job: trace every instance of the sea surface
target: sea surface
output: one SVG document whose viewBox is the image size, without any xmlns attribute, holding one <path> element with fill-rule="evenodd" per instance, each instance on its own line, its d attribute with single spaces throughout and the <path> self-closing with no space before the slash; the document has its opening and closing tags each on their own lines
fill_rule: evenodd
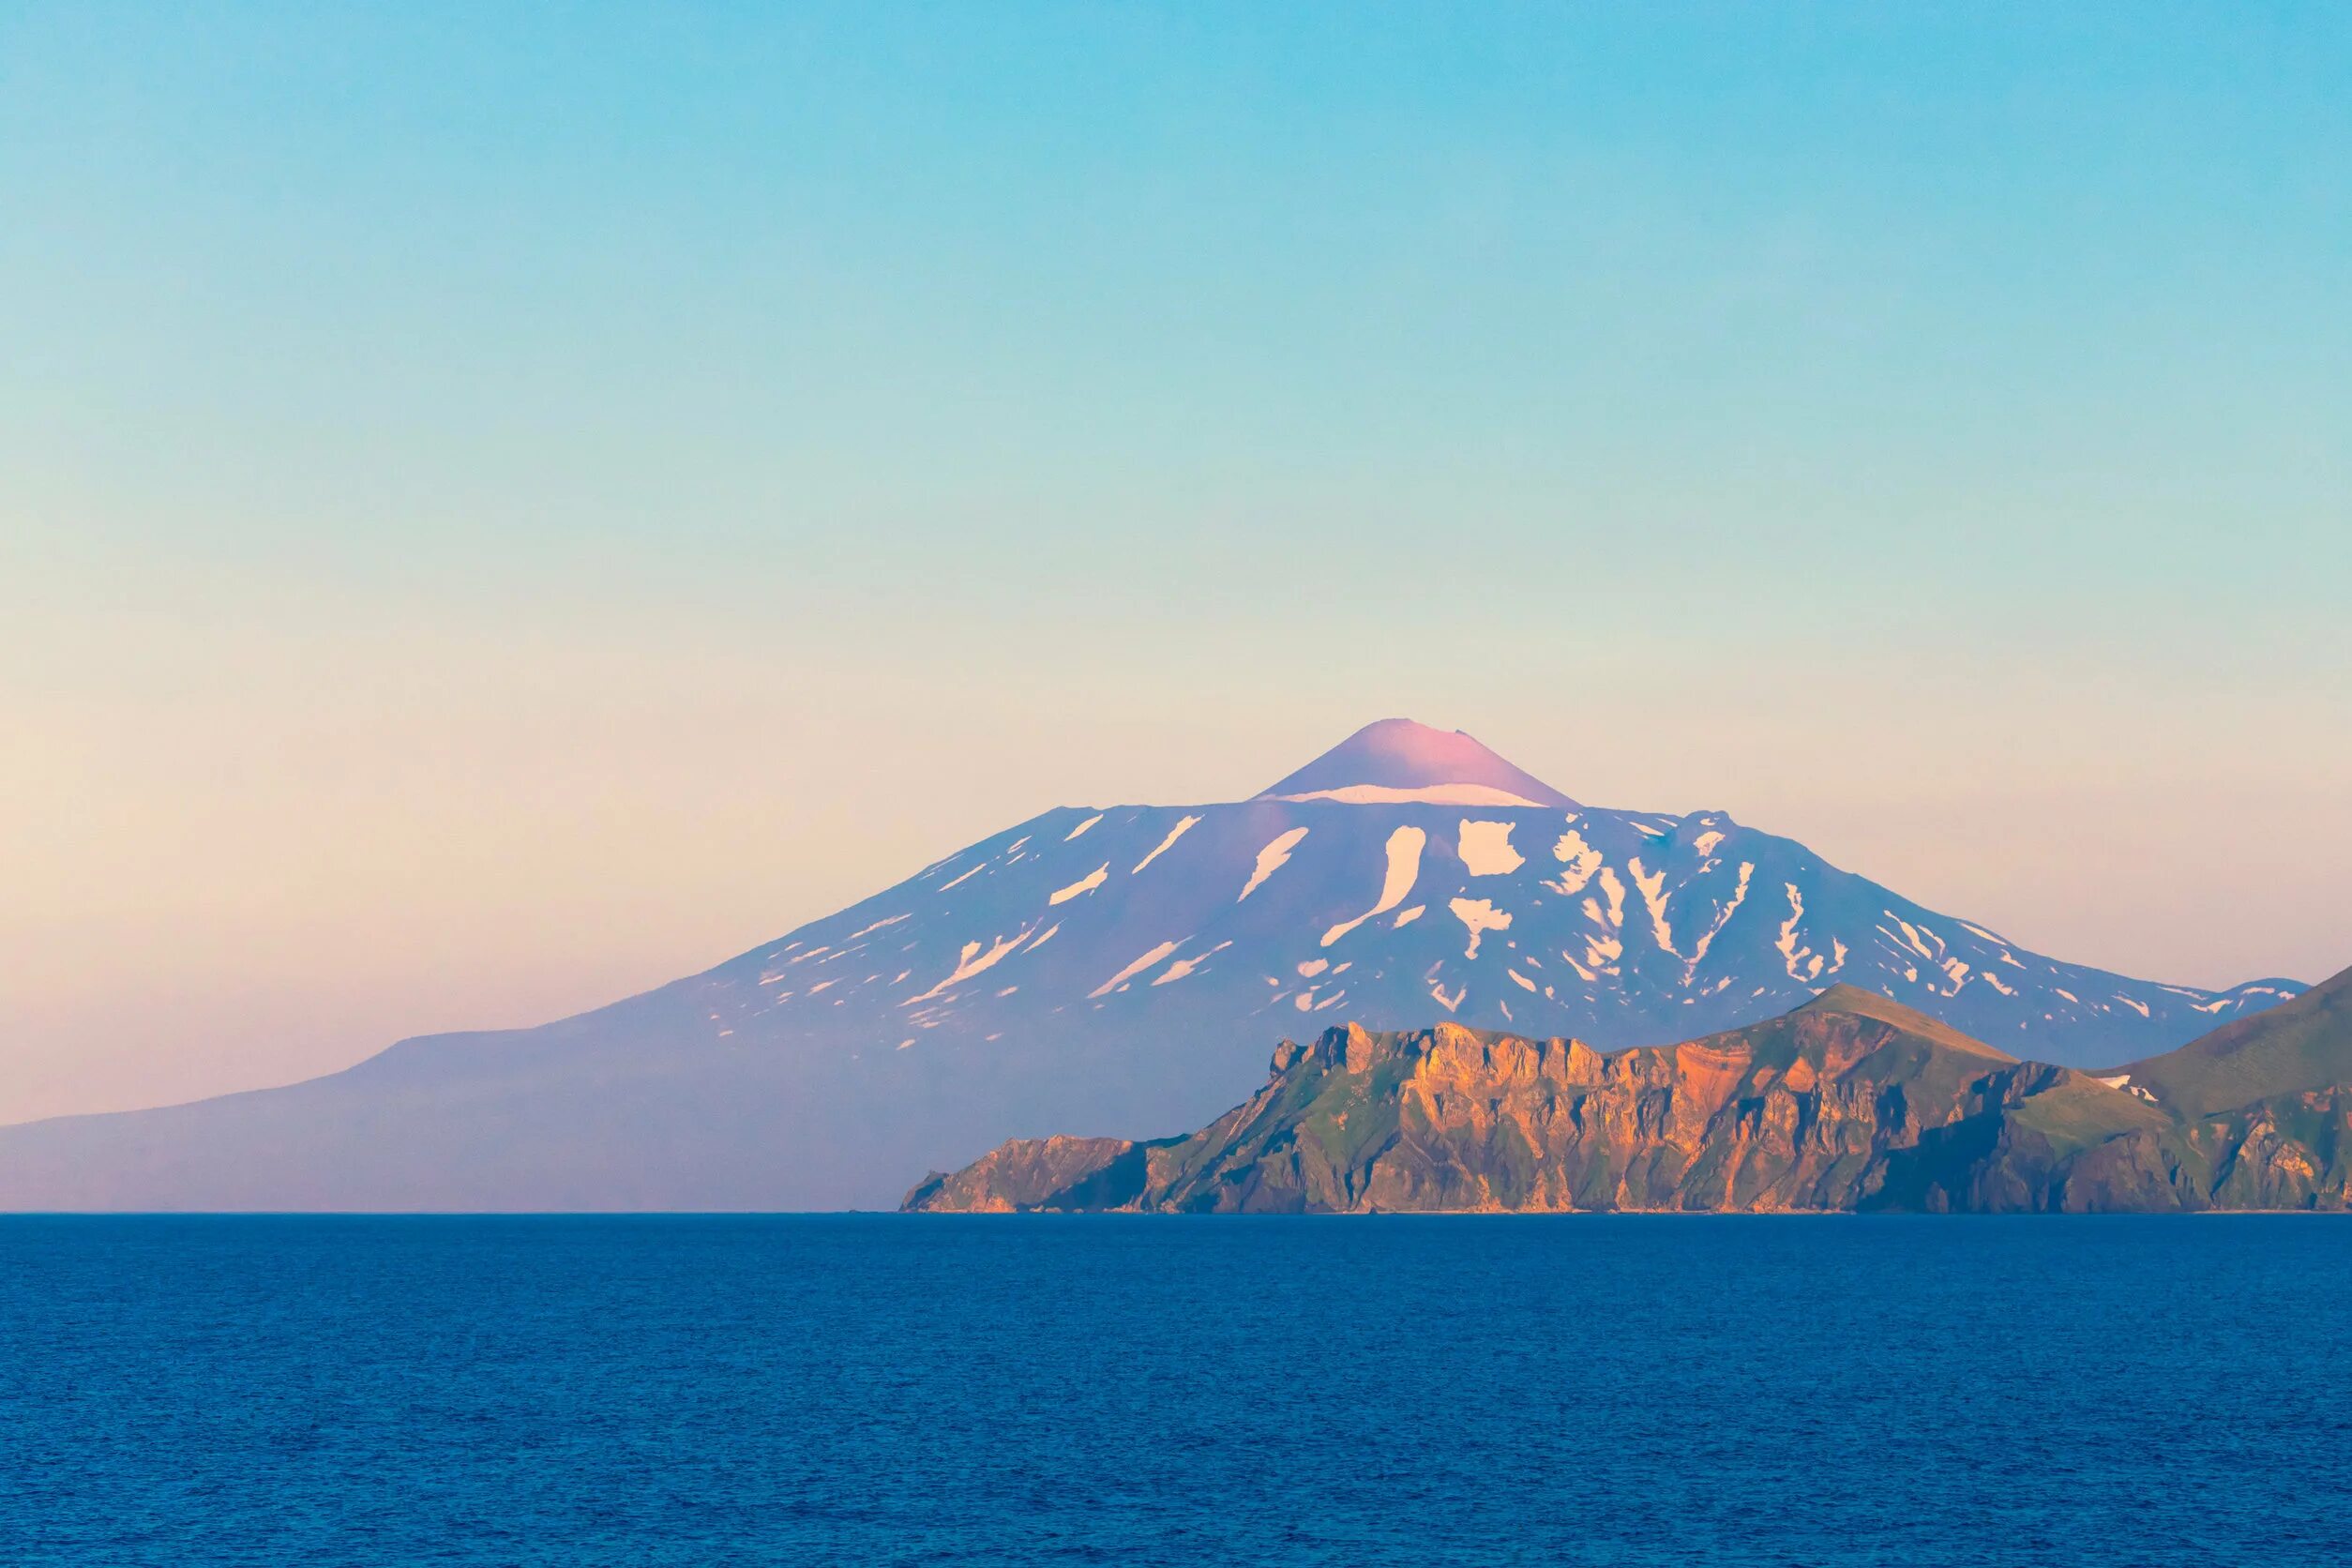
<svg viewBox="0 0 2352 1568">
<path fill-rule="evenodd" d="M 2342 1564 L 2352 1561 L 2352 1222 L 2302 1218 L 1017 1218 L 848 1216 L 596 1218 L 0 1218 L 0 1564 Z"/>
</svg>

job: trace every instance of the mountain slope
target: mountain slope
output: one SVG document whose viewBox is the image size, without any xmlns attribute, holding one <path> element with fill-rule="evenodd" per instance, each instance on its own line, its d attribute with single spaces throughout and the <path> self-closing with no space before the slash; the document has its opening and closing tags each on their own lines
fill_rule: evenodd
<svg viewBox="0 0 2352 1568">
<path fill-rule="evenodd" d="M 1262 1213 L 1440 1211 L 2178 1208 L 2200 1203 L 2199 1175 L 2163 1111 L 2071 1069 L 2017 1061 L 1884 999 L 1842 987 L 1778 1019 L 1677 1046 L 1602 1055 L 1573 1040 L 1534 1041 L 1446 1025 L 1404 1034 L 1336 1027 L 1304 1048 L 1284 1044 L 1259 1093 L 1189 1138 L 1139 1145 L 1101 1139 L 1008 1144 L 954 1176 L 932 1176 L 907 1197 L 907 1208 L 933 1212 L 1082 1209 Z"/>
<path fill-rule="evenodd" d="M 1433 804 L 1549 807 L 1574 810 L 1577 803 L 1508 761 L 1462 731 L 1443 732 L 1401 717 L 1370 724 L 1307 765 L 1263 791 L 1257 799 L 1334 799 L 1361 804 L 1387 804 L 1415 799 Z"/>
<path fill-rule="evenodd" d="M 2174 1051 L 2120 1068 L 2104 1081 L 2129 1090 L 2187 1123 L 2187 1141 L 2210 1169 L 2213 1199 L 2224 1206 L 2277 1209 L 2343 1206 L 2352 1200 L 2352 969 L 2273 1010 L 2232 1022 Z"/>
<path fill-rule="evenodd" d="M 2148 1090 L 2157 1101 L 2187 1116 L 2208 1115 L 2281 1094 L 2352 1082 L 2352 969 L 2347 969 L 2300 996 L 2269 1010 L 2232 1021 L 2178 1049 L 2115 1070 L 2127 1084 Z"/>
<path fill-rule="evenodd" d="M 1263 1040 L 1306 1020 L 1351 1018 L 1378 1029 L 1451 1021 L 1582 1038 L 1606 1048 L 1681 1041 L 1783 1012 L 1838 982 L 1881 993 L 2018 1054 L 2073 1063 L 2147 1056 L 2301 990 L 2279 980 L 2216 992 L 2141 982 L 2043 957 L 1712 811 L 1685 817 L 1581 807 L 1465 737 L 1394 720 L 1371 727 L 1251 800 L 1219 805 L 1055 809 L 982 841 L 857 904 L 701 973 L 602 1009 L 535 1029 L 408 1040 L 344 1073 L 286 1088 L 160 1110 L 0 1127 L 0 1208 L 735 1209 L 877 1207 L 895 1201 L 907 1171 L 968 1161 L 1008 1138 L 1078 1126 L 1134 1136 L 1198 1126 L 1260 1078 Z"/>
</svg>

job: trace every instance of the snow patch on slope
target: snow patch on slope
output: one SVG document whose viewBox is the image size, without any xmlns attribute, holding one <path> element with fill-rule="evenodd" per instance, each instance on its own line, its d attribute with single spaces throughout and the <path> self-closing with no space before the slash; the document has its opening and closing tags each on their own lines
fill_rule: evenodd
<svg viewBox="0 0 2352 1568">
<path fill-rule="evenodd" d="M 1375 917 L 1397 907 L 1410 891 L 1418 876 L 1420 859 L 1427 836 L 1421 827 L 1407 825 L 1393 831 L 1386 844 L 1386 867 L 1382 889 L 1378 901 L 1367 912 L 1330 927 L 1322 936 L 1320 945 L 1328 948 L 1351 931 Z"/>
<path fill-rule="evenodd" d="M 1098 999 L 1108 994 L 1144 970 L 1157 963 L 1174 952 L 1181 943 L 1181 938 L 1161 942 L 1140 956 L 1089 993 L 1089 1000 Z"/>
<path fill-rule="evenodd" d="M 925 992 L 907 999 L 898 1005 L 905 1007 L 929 1000 L 991 967 L 1028 939 L 1036 928 L 1033 925 L 1009 938 L 994 938 L 986 950 L 978 941 L 968 942 L 963 945 L 958 962 L 950 974 Z"/>
<path fill-rule="evenodd" d="M 1289 803 L 1325 802 L 1364 805 L 1417 804 L 1520 807 L 1539 807 L 1540 803 L 1492 786 L 1474 784 L 1449 784 L 1410 788 L 1360 784 L 1333 789 L 1267 797 Z"/>
<path fill-rule="evenodd" d="M 1462 820 L 1458 825 L 1457 853 L 1470 876 L 1506 875 L 1518 869 L 1524 863 L 1524 857 L 1511 845 L 1510 837 L 1515 824 L 1509 821 Z"/>
<path fill-rule="evenodd" d="M 1057 906 L 1091 891 L 1104 883 L 1108 874 L 1108 864 L 1099 867 L 1083 878 L 1052 893 L 1048 899 L 1049 906 Z"/>
<path fill-rule="evenodd" d="M 1736 885 L 1731 897 L 1718 912 L 1712 923 L 1695 942 L 1693 951 L 1686 963 L 1685 981 L 1686 987 L 1717 937 L 1744 902 L 1755 868 L 1753 863 L 1743 862 L 1739 867 Z"/>
<path fill-rule="evenodd" d="M 1183 817 L 1159 843 L 1138 862 L 1131 871 L 1131 875 L 1139 873 L 1162 853 L 1177 841 L 1184 834 L 1202 820 L 1199 816 L 1188 814 Z"/>
<path fill-rule="evenodd" d="M 1654 873 L 1646 875 L 1640 858 L 1636 856 L 1629 860 L 1628 868 L 1651 917 L 1657 946 L 1668 955 L 1681 957 L 1674 943 L 1667 919 L 1668 897 L 1664 889 L 1666 872 L 1664 867 Z"/>
<path fill-rule="evenodd" d="M 1601 852 L 1585 841 L 1579 832 L 1573 828 L 1560 836 L 1552 852 L 1563 867 L 1559 879 L 1543 884 L 1564 897 L 1572 897 L 1582 891 L 1601 866 L 1604 858 Z"/>
<path fill-rule="evenodd" d="M 1235 901 L 1244 901 L 1277 869 L 1288 861 L 1292 851 L 1308 834 L 1309 828 L 1304 826 L 1287 830 L 1259 852 L 1252 875 Z"/>
<path fill-rule="evenodd" d="M 1150 983 L 1153 987 L 1162 986 L 1184 978 L 1195 972 L 1212 957 L 1232 945 L 1229 939 L 1199 955 L 1176 960 Z"/>
<path fill-rule="evenodd" d="M 1786 972 L 1792 979 L 1808 982 L 1819 977 L 1824 962 L 1820 956 L 1800 942 L 1798 932 L 1804 912 L 1802 894 L 1797 884 L 1784 883 L 1790 908 L 1789 916 L 1781 926 L 1775 946 L 1782 956 Z"/>
<path fill-rule="evenodd" d="M 1456 897 L 1450 900 L 1449 909 L 1469 931 L 1469 942 L 1464 955 L 1465 958 L 1476 958 L 1484 932 L 1510 928 L 1513 916 L 1508 912 L 1496 910 L 1489 900 Z"/>
</svg>

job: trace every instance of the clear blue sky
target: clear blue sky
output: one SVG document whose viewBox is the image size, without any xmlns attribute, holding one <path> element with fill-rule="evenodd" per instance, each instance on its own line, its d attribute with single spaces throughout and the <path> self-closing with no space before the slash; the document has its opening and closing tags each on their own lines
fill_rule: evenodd
<svg viewBox="0 0 2352 1568">
<path fill-rule="evenodd" d="M 2352 8 L 2246 6 L 121 6 L 0 2 L 0 808 L 34 828 L 0 854 L 0 934 L 31 956 L 0 996 L 29 1105 L 59 1109 L 287 1077 L 424 1028 L 535 1020 L 718 959 L 1054 801 L 1245 793 L 1372 716 L 1457 724 L 1585 799 L 1726 809 L 2062 956 L 2190 981 L 2327 972 L 2351 959 L 2352 809 Z"/>
</svg>

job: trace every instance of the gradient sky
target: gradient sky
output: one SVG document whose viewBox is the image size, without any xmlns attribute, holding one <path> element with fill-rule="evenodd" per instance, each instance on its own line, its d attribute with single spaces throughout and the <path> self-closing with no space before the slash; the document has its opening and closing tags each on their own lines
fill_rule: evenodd
<svg viewBox="0 0 2352 1568">
<path fill-rule="evenodd" d="M 2062 957 L 2187 983 L 2331 973 L 2352 953 L 2352 8 L 2248 6 L 186 6 L 0 5 L 0 1119 L 157 1103 L 310 1075 L 416 1032 L 539 1022 L 712 964 L 1052 804 L 1243 796 L 1376 716 L 1461 726 L 1572 794 L 1605 805 L 1724 810 Z"/>
</svg>

